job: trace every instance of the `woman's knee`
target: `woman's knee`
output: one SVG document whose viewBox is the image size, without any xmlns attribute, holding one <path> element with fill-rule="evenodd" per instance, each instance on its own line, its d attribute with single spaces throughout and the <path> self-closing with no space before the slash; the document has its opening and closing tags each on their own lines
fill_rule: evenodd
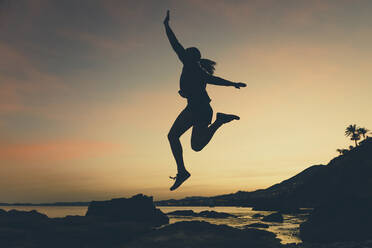
<svg viewBox="0 0 372 248">
<path fill-rule="evenodd" d="M 200 142 L 193 140 L 191 143 L 191 147 L 194 151 L 198 152 L 202 150 L 204 147 L 201 143 L 202 142 Z"/>
<path fill-rule="evenodd" d="M 179 139 L 179 135 L 175 134 L 174 132 L 170 131 L 167 136 L 168 140 L 171 142 Z"/>
</svg>

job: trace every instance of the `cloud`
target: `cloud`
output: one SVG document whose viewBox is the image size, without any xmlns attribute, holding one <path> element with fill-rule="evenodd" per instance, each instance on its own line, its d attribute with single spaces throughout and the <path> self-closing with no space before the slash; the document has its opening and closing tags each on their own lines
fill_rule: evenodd
<svg viewBox="0 0 372 248">
<path fill-rule="evenodd" d="M 123 145 L 107 142 L 83 140 L 63 140 L 59 141 L 42 142 L 26 143 L 18 143 L 14 144 L 0 143 L 0 159 L 4 161 L 19 161 L 24 162 L 41 161 L 52 162 L 95 157 L 99 157 L 119 151 L 123 152 L 124 148 Z"/>
<path fill-rule="evenodd" d="M 202 11 L 223 17 L 228 21 L 238 24 L 242 22 L 250 23 L 255 25 L 259 25 L 266 22 L 274 24 L 280 24 L 298 27 L 299 26 L 307 26 L 315 22 L 320 23 L 324 22 L 324 19 L 318 17 L 323 16 L 326 18 L 330 18 L 329 14 L 340 9 L 340 6 L 349 4 L 352 2 L 348 0 L 332 1 L 317 0 L 301 1 L 291 1 L 285 0 L 281 1 L 273 0 L 242 0 L 238 1 L 218 0 L 191 0 L 187 2 L 195 7 L 195 9 L 201 9 Z"/>
<path fill-rule="evenodd" d="M 32 109 L 32 105 L 29 104 L 28 100 L 32 97 L 44 95 L 48 96 L 53 92 L 64 92 L 69 90 L 66 84 L 58 77 L 47 72 L 43 72 L 37 68 L 37 64 L 25 55 L 19 50 L 10 45 L 0 41 L 0 52 L 1 56 L 0 61 L 0 114 L 23 111 Z"/>
<path fill-rule="evenodd" d="M 124 39 L 122 40 L 117 38 L 115 39 L 111 37 L 107 36 L 100 35 L 96 33 L 92 33 L 72 30 L 73 29 L 67 30 L 66 29 L 58 32 L 59 35 L 65 38 L 78 41 L 88 45 L 94 48 L 95 53 L 104 53 L 105 56 L 110 55 L 108 56 L 116 57 L 121 56 L 126 53 L 139 48 L 143 45 L 134 39 Z"/>
<path fill-rule="evenodd" d="M 106 1 L 101 1 L 102 6 L 105 11 L 112 17 L 121 22 L 128 23 L 129 20 L 140 17 L 145 16 L 144 14 L 146 10 L 151 9 L 149 6 L 154 4 L 149 1 L 133 1 L 119 0 L 121 1 L 115 0 L 104 0 Z"/>
<path fill-rule="evenodd" d="M 268 5 L 268 1 L 232 1 L 234 2 L 223 0 L 217 0 L 219 1 L 209 0 L 204 1 L 198 0 L 191 0 L 189 3 L 195 6 L 196 8 L 206 12 L 217 14 L 224 16 L 230 19 L 235 21 L 239 20 L 243 17 L 249 17 L 253 13 L 255 13 L 258 8 L 263 7 Z"/>
</svg>

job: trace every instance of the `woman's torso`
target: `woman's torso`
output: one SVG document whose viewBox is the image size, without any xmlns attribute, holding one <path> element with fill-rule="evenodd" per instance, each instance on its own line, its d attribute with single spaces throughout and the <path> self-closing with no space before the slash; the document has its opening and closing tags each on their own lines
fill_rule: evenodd
<svg viewBox="0 0 372 248">
<path fill-rule="evenodd" d="M 206 91 L 206 80 L 208 76 L 208 73 L 202 69 L 198 63 L 188 63 L 184 64 L 182 72 L 180 79 L 180 95 L 188 99 L 188 103 L 209 103 L 211 100 L 208 95 Z"/>
</svg>

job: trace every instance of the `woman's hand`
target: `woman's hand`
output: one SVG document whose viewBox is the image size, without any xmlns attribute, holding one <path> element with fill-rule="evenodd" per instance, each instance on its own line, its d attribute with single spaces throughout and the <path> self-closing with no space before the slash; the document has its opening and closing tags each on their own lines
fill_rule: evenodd
<svg viewBox="0 0 372 248">
<path fill-rule="evenodd" d="M 171 11 L 167 10 L 167 13 L 165 18 L 163 22 L 165 26 L 166 25 L 169 23 L 169 12 Z"/>
<path fill-rule="evenodd" d="M 244 87 L 248 86 L 244 83 L 238 82 L 240 83 L 235 83 L 234 86 L 235 88 L 240 89 L 240 87 Z"/>
</svg>

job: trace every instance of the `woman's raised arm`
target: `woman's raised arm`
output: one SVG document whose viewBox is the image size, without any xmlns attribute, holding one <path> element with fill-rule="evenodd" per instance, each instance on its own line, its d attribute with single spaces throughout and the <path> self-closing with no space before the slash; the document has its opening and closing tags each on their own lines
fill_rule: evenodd
<svg viewBox="0 0 372 248">
<path fill-rule="evenodd" d="M 185 51 L 184 47 L 180 44 L 172 30 L 169 25 L 169 9 L 165 18 L 163 23 L 164 23 L 165 28 L 168 39 L 173 49 L 176 53 L 181 61 L 184 62 L 185 55 Z"/>
</svg>

